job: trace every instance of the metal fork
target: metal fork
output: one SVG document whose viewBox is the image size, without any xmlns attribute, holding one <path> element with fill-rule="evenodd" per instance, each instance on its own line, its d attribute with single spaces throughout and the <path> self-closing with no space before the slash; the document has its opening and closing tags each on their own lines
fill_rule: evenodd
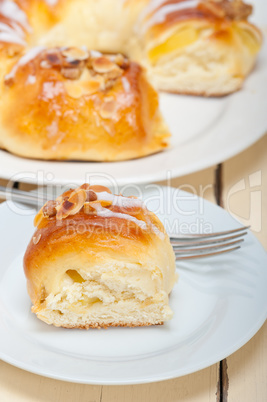
<svg viewBox="0 0 267 402">
<path fill-rule="evenodd" d="M 169 235 L 171 243 L 175 252 L 176 260 L 183 260 L 201 258 L 213 256 L 229 252 L 234 251 L 240 248 L 240 244 L 244 241 L 243 237 L 247 234 L 248 225 L 237 229 L 207 234 Z M 39 207 L 47 200 L 45 199 L 40 199 L 37 194 L 16 189 L 10 189 L 0 186 L 0 198 L 9 199 L 28 205 Z"/>
<path fill-rule="evenodd" d="M 180 236 L 182 235 L 169 235 L 171 243 L 175 252 L 176 260 L 183 260 L 199 258 L 210 257 L 237 250 L 240 248 L 240 244 L 244 241 L 243 237 L 247 234 L 247 230 L 251 226 L 246 226 L 235 229 L 207 234 L 191 234 Z"/>
</svg>

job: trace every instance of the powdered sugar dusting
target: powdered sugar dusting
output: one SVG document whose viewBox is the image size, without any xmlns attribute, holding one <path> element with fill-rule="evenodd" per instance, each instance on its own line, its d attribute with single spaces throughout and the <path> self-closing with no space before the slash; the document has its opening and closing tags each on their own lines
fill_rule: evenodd
<svg viewBox="0 0 267 402">
<path fill-rule="evenodd" d="M 63 92 L 63 87 L 61 82 L 45 82 L 43 85 L 43 94 L 42 94 L 45 101 L 48 101 L 52 99 L 56 96 Z"/>
<path fill-rule="evenodd" d="M 46 127 L 48 133 L 48 137 L 54 137 L 58 132 L 58 125 L 57 121 L 53 121 L 50 125 Z"/>
<path fill-rule="evenodd" d="M 26 84 L 28 84 L 32 85 L 36 83 L 36 76 L 34 75 L 29 75 L 27 79 Z"/>
</svg>

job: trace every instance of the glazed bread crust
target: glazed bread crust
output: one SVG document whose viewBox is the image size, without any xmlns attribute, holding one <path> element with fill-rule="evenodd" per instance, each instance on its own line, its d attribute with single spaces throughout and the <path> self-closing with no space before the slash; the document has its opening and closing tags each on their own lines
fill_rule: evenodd
<svg viewBox="0 0 267 402">
<path fill-rule="evenodd" d="M 221 0 L 192 1 L 188 0 L 174 1 L 161 1 L 152 1 L 136 27 L 136 36 L 132 41 L 132 56 L 137 60 L 141 61 L 148 71 L 148 77 L 157 89 L 175 93 L 208 96 L 222 96 L 240 89 L 246 77 L 254 67 L 257 55 L 262 43 L 262 33 L 247 20 L 252 11 L 252 7 L 238 0 L 231 1 Z"/>
<path fill-rule="evenodd" d="M 33 305 L 33 310 L 40 319 L 50 324 L 71 328 L 80 328 L 116 326 L 135 326 L 161 324 L 172 317 L 172 313 L 168 303 L 168 296 L 172 289 L 176 279 L 174 254 L 168 237 L 161 222 L 153 213 L 149 212 L 140 200 L 121 196 L 115 196 L 105 191 L 95 191 L 93 186 L 86 189 L 80 188 L 52 204 L 49 202 L 39 213 L 36 218 L 37 228 L 25 253 L 24 266 L 28 289 Z M 90 190 L 94 197 L 94 201 L 83 201 Z M 77 212 L 71 213 L 66 202 L 74 204 Z M 46 215 L 48 206 L 50 210 L 50 216 Z"/>
<path fill-rule="evenodd" d="M 30 158 L 105 161 L 111 161 L 135 158 L 160 151 L 168 146 L 169 132 L 160 114 L 157 93 L 147 81 L 144 70 L 137 64 L 120 55 L 103 56 L 99 53 L 89 51 L 85 48 L 50 48 L 36 47 L 26 54 L 26 62 L 21 58 L 6 76 L 0 103 L 2 107 L 1 123 L 2 127 L 1 134 L 2 147 L 16 154 Z"/>
</svg>

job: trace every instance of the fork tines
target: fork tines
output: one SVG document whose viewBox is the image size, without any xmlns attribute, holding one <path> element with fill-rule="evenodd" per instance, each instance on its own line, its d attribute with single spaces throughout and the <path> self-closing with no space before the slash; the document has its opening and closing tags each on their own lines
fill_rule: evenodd
<svg viewBox="0 0 267 402">
<path fill-rule="evenodd" d="M 249 228 L 248 226 L 226 231 L 207 234 L 185 235 L 187 236 L 175 235 L 171 235 L 170 238 L 175 254 L 177 260 L 199 258 L 207 257 L 216 255 L 236 250 L 240 248 L 240 244 L 244 241 L 243 237 L 248 233 L 245 230 Z"/>
</svg>

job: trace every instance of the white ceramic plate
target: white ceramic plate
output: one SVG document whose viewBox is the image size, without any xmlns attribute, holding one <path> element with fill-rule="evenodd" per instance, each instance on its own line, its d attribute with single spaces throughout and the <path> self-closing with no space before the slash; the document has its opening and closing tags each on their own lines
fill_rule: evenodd
<svg viewBox="0 0 267 402">
<path fill-rule="evenodd" d="M 131 384 L 158 381 L 188 374 L 213 364 L 231 354 L 247 342 L 259 329 L 266 319 L 267 309 L 267 257 L 265 251 L 253 235 L 249 233 L 240 250 L 217 257 L 188 262 L 180 262 L 177 269 L 181 277 L 171 293 L 170 302 L 175 318 L 161 326 L 142 328 L 113 328 L 105 330 L 71 330 L 52 327 L 38 320 L 30 310 L 31 303 L 26 291 L 26 285 L 22 267 L 23 254 L 33 231 L 32 216 L 20 216 L 13 213 L 6 203 L 0 206 L 0 219 L 1 223 L 0 242 L 1 263 L 0 268 L 0 358 L 23 369 L 46 376 L 67 381 L 95 384 Z M 159 187 L 142 192 L 149 208 L 157 212 L 165 224 L 176 228 L 183 232 L 210 231 L 222 230 L 241 226 L 229 214 L 222 209 L 208 202 L 184 192 L 169 188 Z"/>
<path fill-rule="evenodd" d="M 267 115 L 266 111 L 267 93 L 267 45 L 266 40 L 260 54 L 256 68 L 246 81 L 242 90 L 229 96 L 217 99 L 164 94 L 160 95 L 161 108 L 172 134 L 171 148 L 165 152 L 135 160 L 122 162 L 102 163 L 70 162 L 57 162 L 29 160 L 15 156 L 0 150 L 0 177 L 21 181 L 41 184 L 72 183 L 81 184 L 89 179 L 91 183 L 95 182 L 110 186 L 115 179 L 117 184 L 122 185 L 132 182 L 143 183 L 166 179 L 166 171 L 172 171 L 172 177 L 180 176 L 203 169 L 225 160 L 240 152 L 258 140 L 267 131 Z M 254 20 L 261 26 L 267 26 L 264 18 L 267 14 L 267 3 L 263 0 L 254 0 L 255 10 Z"/>
</svg>

